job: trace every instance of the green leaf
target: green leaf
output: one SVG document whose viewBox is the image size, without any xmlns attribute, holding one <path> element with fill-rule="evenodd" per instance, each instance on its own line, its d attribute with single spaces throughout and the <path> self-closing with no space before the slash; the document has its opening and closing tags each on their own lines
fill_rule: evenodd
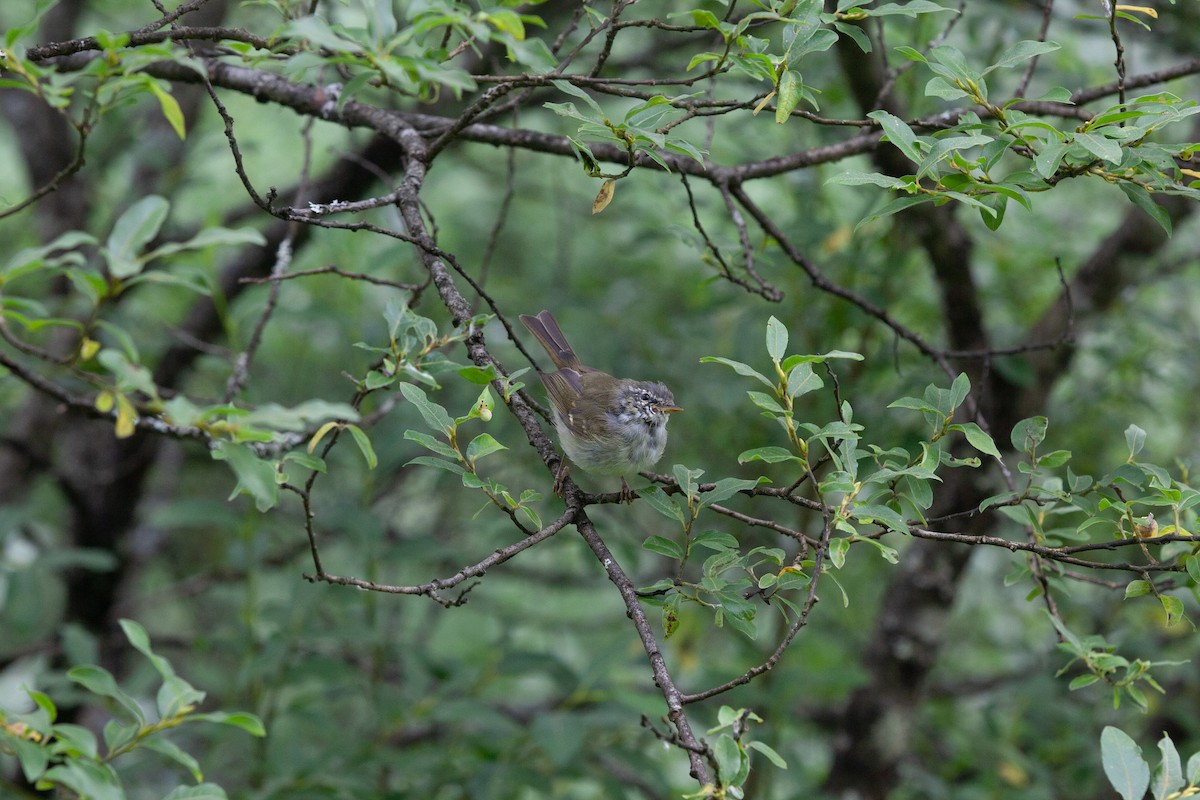
<svg viewBox="0 0 1200 800">
<path fill-rule="evenodd" d="M 914 18 L 920 14 L 943 12 L 948 12 L 960 13 L 955 9 L 946 7 L 931 0 L 910 0 L 904 3 L 884 3 L 874 7 L 868 6 L 862 9 L 870 16 L 879 16 L 900 15 Z"/>
<path fill-rule="evenodd" d="M 774 397 L 765 393 L 756 391 L 748 391 L 747 394 L 756 406 L 763 409 L 769 413 L 779 415 L 787 413 L 785 409 L 778 403 Z"/>
<path fill-rule="evenodd" d="M 1055 51 L 1060 49 L 1060 45 L 1054 42 L 1046 41 L 1022 40 L 1008 48 L 1000 55 L 996 62 L 983 71 L 984 75 L 998 68 L 1009 68 L 1040 55 Z"/>
<path fill-rule="evenodd" d="M 786 770 L 787 766 L 786 761 L 775 751 L 767 745 L 759 741 L 751 741 L 746 745 L 747 749 L 755 750 L 761 753 L 778 768 Z"/>
<path fill-rule="evenodd" d="M 36 690 L 28 690 L 28 694 L 38 708 L 44 711 L 49 721 L 54 722 L 57 718 L 57 707 L 51 698 L 44 693 Z"/>
<path fill-rule="evenodd" d="M 812 32 L 806 36 L 797 36 L 788 47 L 786 54 L 787 63 L 795 64 L 807 54 L 826 51 L 836 43 L 839 37 L 836 32 L 827 28 L 814 28 L 810 25 L 803 26 Z"/>
<path fill-rule="evenodd" d="M 175 677 L 175 670 L 166 659 L 154 653 L 151 647 L 149 636 L 144 627 L 135 621 L 127 619 L 120 619 L 119 624 L 131 645 L 148 659 L 162 678 Z"/>
<path fill-rule="evenodd" d="M 800 363 L 823 363 L 832 359 L 844 359 L 860 361 L 866 360 L 864 356 L 858 352 L 839 350 L 833 350 L 822 354 L 794 354 L 786 358 L 782 365 L 783 371 L 788 372 Z"/>
<path fill-rule="evenodd" d="M 263 738 L 266 734 L 265 728 L 261 720 L 257 715 L 246 712 L 218 712 L 213 712 L 193 714 L 188 719 L 192 721 L 206 721 L 238 728 L 256 737 Z"/>
<path fill-rule="evenodd" d="M 1189 757 L 1186 768 L 1186 777 L 1189 784 L 1195 786 L 1200 784 L 1200 751 Z"/>
<path fill-rule="evenodd" d="M 1156 800 L 1165 800 L 1173 794 L 1183 788 L 1185 784 L 1180 757 L 1174 744 L 1168 735 L 1164 733 L 1158 744 L 1161 755 L 1160 763 L 1155 775 L 1152 790 Z"/>
<path fill-rule="evenodd" d="M 103 348 L 96 356 L 97 362 L 117 378 L 120 389 L 126 391 L 135 391 L 140 392 L 151 398 L 158 398 L 158 392 L 151 373 L 146 367 L 131 362 L 125 353 L 111 348 Z"/>
<path fill-rule="evenodd" d="M 488 364 L 486 370 L 476 366 L 469 366 L 461 368 L 456 372 L 471 383 L 486 385 L 500 376 L 493 365 Z"/>
<path fill-rule="evenodd" d="M 788 330 L 776 317 L 772 315 L 767 322 L 766 331 L 766 347 L 769 355 L 774 362 L 779 363 L 784 357 L 788 343 Z"/>
<path fill-rule="evenodd" d="M 203 780 L 203 775 L 197 760 L 173 742 L 163 737 L 146 737 L 140 741 L 140 746 L 163 755 L 182 766 L 190 772 L 194 780 L 198 783 Z"/>
<path fill-rule="evenodd" d="M 681 138 L 672 136 L 668 136 L 665 141 L 665 149 L 671 151 L 678 152 L 691 158 L 700 164 L 704 164 L 705 153 L 708 151 L 703 151 L 690 142 Z"/>
<path fill-rule="evenodd" d="M 445 435 L 454 427 L 453 421 L 445 408 L 429 400 L 425 392 L 417 386 L 407 383 L 400 383 L 399 388 L 402 395 L 418 410 L 428 427 L 437 433 Z"/>
<path fill-rule="evenodd" d="M 841 569 L 844 566 L 850 543 L 849 539 L 843 538 L 835 538 L 830 541 L 828 553 L 831 561 L 835 568 Z"/>
<path fill-rule="evenodd" d="M 1166 209 L 1156 203 L 1148 191 L 1139 184 L 1127 181 L 1117 183 L 1119 188 L 1123 191 L 1129 200 L 1146 213 L 1161 227 L 1168 236 L 1172 236 L 1173 226 L 1171 218 Z"/>
<path fill-rule="evenodd" d="M 90 761 L 72 760 L 52 767 L 41 776 L 42 780 L 67 787 L 78 796 L 92 800 L 125 800 L 126 795 L 121 786 L 119 778 L 109 765 Z"/>
<path fill-rule="evenodd" d="M 768 463 L 777 463 L 790 460 L 797 461 L 802 460 L 790 451 L 782 447 L 776 446 L 766 446 L 743 451 L 738 457 L 738 463 L 743 464 L 756 460 Z"/>
<path fill-rule="evenodd" d="M 690 502 L 697 497 L 700 479 L 704 473 L 704 469 L 690 469 L 682 464 L 674 464 L 672 470 L 672 472 L 680 489 Z"/>
<path fill-rule="evenodd" d="M 265 246 L 267 240 L 260 232 L 251 228 L 234 229 L 221 227 L 206 228 L 186 241 L 167 243 L 144 255 L 142 259 L 145 262 L 181 252 L 205 249 L 209 247 L 250 245 Z"/>
<path fill-rule="evenodd" d="M 926 57 L 919 51 L 909 46 L 897 46 L 895 50 L 909 60 L 920 63 L 928 63 Z"/>
<path fill-rule="evenodd" d="M 647 538 L 643 543 L 643 549 L 660 554 L 675 560 L 682 560 L 685 555 L 684 551 L 681 545 L 674 541 L 658 535 L 654 535 Z"/>
<path fill-rule="evenodd" d="M 205 693 L 196 689 L 189 683 L 183 679 L 173 674 L 173 669 L 171 675 L 166 675 L 156 697 L 156 705 L 160 718 L 171 719 L 186 713 L 204 700 Z M 164 665 L 170 670 L 170 664 L 162 659 Z"/>
<path fill-rule="evenodd" d="M 593 110 L 596 114 L 598 119 L 602 119 L 606 116 L 601 108 L 593 98 L 584 90 L 564 80 L 555 80 L 551 82 L 554 87 L 562 92 L 579 98 L 585 101 Z"/>
<path fill-rule="evenodd" d="M 1044 145 L 1034 158 L 1034 167 L 1038 175 L 1047 180 L 1056 173 L 1063 158 L 1070 148 L 1070 144 L 1056 139 Z"/>
<path fill-rule="evenodd" d="M 404 435 L 404 439 L 414 441 L 434 452 L 453 460 L 457 460 L 460 456 L 450 445 L 435 438 L 423 432 L 415 431 L 410 429 L 405 431 Z"/>
<path fill-rule="evenodd" d="M 243 492 L 254 498 L 256 508 L 262 513 L 277 505 L 279 497 L 279 488 L 276 478 L 276 467 L 274 463 L 259 458 L 249 446 L 229 441 L 217 441 L 210 453 L 213 459 L 227 462 L 237 478 L 237 484 L 231 494 L 230 499 Z"/>
<path fill-rule="evenodd" d="M 422 465 L 444 470 L 463 477 L 468 472 L 461 464 L 456 461 L 450 461 L 438 458 L 427 456 L 418 456 L 406 462 L 405 466 L 412 465 Z"/>
<path fill-rule="evenodd" d="M 644 500 L 655 510 L 667 518 L 672 519 L 682 524 L 684 520 L 684 515 L 677 498 L 673 496 L 668 496 L 659 486 L 652 486 L 639 492 L 639 496 Z"/>
<path fill-rule="evenodd" d="M 1200 555 L 1192 554 L 1184 556 L 1183 561 L 1184 565 L 1189 577 L 1194 584 L 1200 585 Z"/>
<path fill-rule="evenodd" d="M 1086 133 L 1075 133 L 1074 140 L 1096 157 L 1113 165 L 1118 165 L 1122 159 L 1122 148 L 1116 141 L 1103 136 Z"/>
<path fill-rule="evenodd" d="M 875 185 L 883 188 L 894 189 L 902 191 L 910 191 L 914 185 L 912 181 L 882 174 L 883 173 L 848 170 L 827 179 L 825 183 L 839 185 Z M 919 201 L 923 201 L 923 198 L 904 198 Z"/>
<path fill-rule="evenodd" d="M 890 216 L 913 206 L 934 202 L 935 198 L 927 193 L 918 195 L 898 197 L 885 203 L 870 214 L 862 218 L 855 226 L 855 233 L 877 220 Z"/>
<path fill-rule="evenodd" d="M 373 469 L 377 466 L 378 460 L 367 434 L 360 428 L 357 425 L 349 424 L 345 428 L 351 435 L 363 456 L 369 469 Z"/>
<path fill-rule="evenodd" d="M 118 218 L 105 244 L 103 251 L 110 273 L 114 278 L 123 279 L 139 274 L 145 263 L 138 257 L 142 250 L 157 235 L 169 212 L 169 203 L 163 197 L 152 195 L 138 200 Z"/>
<path fill-rule="evenodd" d="M 753 377 L 768 387 L 773 389 L 775 384 L 749 365 L 736 361 L 720 357 L 704 357 L 700 359 L 700 363 L 720 363 L 730 367 L 735 370 L 738 374 L 749 377 Z"/>
<path fill-rule="evenodd" d="M 172 94 L 161 86 L 157 80 L 147 76 L 146 85 L 158 100 L 164 116 L 181 141 L 185 139 L 186 133 L 183 113 L 179 104 Z"/>
<path fill-rule="evenodd" d="M 1171 595 L 1160 595 L 1159 598 L 1167 617 L 1166 624 L 1170 626 L 1175 624 L 1184 618 L 1184 610 L 1182 602 L 1179 598 Z"/>
<path fill-rule="evenodd" d="M 539 530 L 543 528 L 543 524 L 541 519 L 537 512 L 531 507 L 527 505 L 519 505 L 515 512 L 521 515 L 532 525 L 534 529 Z"/>
<path fill-rule="evenodd" d="M 976 449 L 985 454 L 992 456 L 998 460 L 1003 459 L 991 436 L 985 432 L 975 423 L 963 423 L 949 426 L 953 430 L 958 430 L 964 433 L 969 443 Z"/>
<path fill-rule="evenodd" d="M 878 504 L 865 503 L 853 505 L 853 514 L 857 521 L 864 523 L 877 523 L 882 524 L 891 530 L 902 533 L 908 533 L 908 526 L 903 517 L 896 511 L 888 507 Z"/>
<path fill-rule="evenodd" d="M 525 37 L 525 28 L 520 16 L 515 12 L 505 9 L 499 9 L 481 13 L 481 17 L 499 30 L 510 35 L 517 41 L 523 41 Z"/>
<path fill-rule="evenodd" d="M 776 124 L 784 124 L 788 120 L 800 101 L 802 94 L 802 82 L 799 74 L 793 70 L 786 70 L 780 78 L 778 85 L 775 118 Z"/>
<path fill-rule="evenodd" d="M 727 705 L 721 705 L 718 710 L 718 722 L 722 728 L 727 728 L 733 725 L 737 720 L 740 715 L 739 710 Z M 714 733 L 720 728 L 709 730 L 708 733 Z"/>
<path fill-rule="evenodd" d="M 1010 439 L 1013 446 L 1018 452 L 1032 453 L 1044 439 L 1047 433 L 1048 421 L 1045 416 L 1036 416 L 1019 421 L 1013 428 Z"/>
<path fill-rule="evenodd" d="M 142 728 L 141 724 L 129 722 L 123 722 L 117 719 L 111 719 L 104 725 L 103 734 L 105 743 L 110 752 L 122 748 L 133 742 Z"/>
<path fill-rule="evenodd" d="M 226 793 L 219 785 L 210 783 L 202 783 L 195 786 L 181 786 L 177 787 L 164 797 L 164 800 L 228 800 Z"/>
<path fill-rule="evenodd" d="M 79 266 L 85 263 L 85 258 L 77 249 L 83 246 L 96 245 L 97 241 L 93 236 L 81 231 L 70 231 L 57 237 L 46 245 L 21 250 L 14 254 L 0 271 L 7 281 L 20 275 L 53 266 L 75 265 Z"/>
<path fill-rule="evenodd" d="M 472 440 L 467 449 L 466 453 L 466 457 L 469 462 L 473 463 L 480 458 L 495 452 L 508 449 L 491 435 L 487 433 L 481 433 Z"/>
<path fill-rule="evenodd" d="M 876 547 L 879 551 L 881 556 L 887 561 L 892 564 L 899 564 L 899 552 L 894 548 L 884 544 L 876 539 L 872 538 L 861 537 L 857 540 Z"/>
<path fill-rule="evenodd" d="M 912 397 L 902 397 L 889 404 L 886 408 L 904 408 L 924 412 L 937 413 L 937 408 L 932 405 L 927 401 L 923 399 Z"/>
<path fill-rule="evenodd" d="M 717 763 L 719 775 L 723 784 L 729 784 L 741 768 L 741 761 L 743 757 L 742 751 L 737 742 L 727 733 L 723 733 L 718 738 L 714 750 L 714 756 Z"/>
<path fill-rule="evenodd" d="M 1150 593 L 1151 589 L 1149 582 L 1144 580 L 1139 579 L 1128 582 L 1123 596 L 1127 599 L 1143 596 Z"/>
<path fill-rule="evenodd" d="M 1124 433 L 1130 460 L 1131 460 L 1140 453 L 1144 446 L 1146 438 L 1146 432 L 1135 424 L 1131 424 L 1126 429 Z"/>
<path fill-rule="evenodd" d="M 702 546 L 717 551 L 736 550 L 739 543 L 736 537 L 728 533 L 714 530 L 706 530 L 695 536 L 692 540 L 691 547 Z"/>
<path fill-rule="evenodd" d="M 1067 450 L 1056 450 L 1039 457 L 1037 461 L 1039 467 L 1048 468 L 1055 468 L 1061 466 L 1069 461 L 1072 457 L 1072 452 Z"/>
<path fill-rule="evenodd" d="M 1101 753 L 1103 769 L 1111 784 L 1124 800 L 1142 800 L 1149 786 L 1150 778 L 1150 771 L 1137 744 L 1124 732 L 1112 726 L 1105 726 L 1101 736 Z"/>
<path fill-rule="evenodd" d="M 242 415 L 242 426 L 264 427 L 284 431 L 304 431 L 316 423 L 329 419 L 344 421 L 354 421 L 360 419 L 360 414 L 349 404 L 315 399 L 310 399 L 290 408 L 276 403 L 266 403 L 253 410 Z"/>
<path fill-rule="evenodd" d="M 921 160 L 918 165 L 917 174 L 918 179 L 936 173 L 935 167 L 947 160 L 947 156 L 958 151 L 988 145 L 994 141 L 992 137 L 980 135 L 971 136 L 946 136 L 935 139 L 933 145 L 925 156 Z"/>
<path fill-rule="evenodd" d="M 716 482 L 712 490 L 702 493 L 700 497 L 701 506 L 706 506 L 724 501 L 741 491 L 752 489 L 758 485 L 762 478 L 751 480 L 747 479 L 725 478 Z"/>
<path fill-rule="evenodd" d="M 59 741 L 68 745 L 85 758 L 94 759 L 99 758 L 99 748 L 95 734 L 90 730 L 82 726 L 69 723 L 60 723 L 53 726 L 53 734 Z"/>
<path fill-rule="evenodd" d="M 870 113 L 866 116 L 879 122 L 888 140 L 895 146 L 912 162 L 919 163 L 922 159 L 921 153 L 918 147 L 918 137 L 904 121 L 884 110 L 878 110 Z"/>
<path fill-rule="evenodd" d="M 128 718 L 140 724 L 145 724 L 145 717 L 140 706 L 135 699 L 123 691 L 117 684 L 111 673 L 101 667 L 92 665 L 82 665 L 70 669 L 67 674 L 68 678 L 94 694 L 114 700 L 127 713 Z"/>
<path fill-rule="evenodd" d="M 821 389 L 824 385 L 822 378 L 813 371 L 812 362 L 802 362 L 791 369 L 787 376 L 788 396 L 794 398 Z"/>
<path fill-rule="evenodd" d="M 306 40 L 313 45 L 325 48 L 335 52 L 354 52 L 364 48 L 361 43 L 333 30 L 325 19 L 316 15 L 308 15 L 292 21 L 282 30 L 282 35 L 289 38 L 299 40 Z"/>
<path fill-rule="evenodd" d="M 1130 683 L 1124 685 L 1124 691 L 1130 698 L 1143 712 L 1148 711 L 1148 702 L 1144 692 L 1139 687 L 1137 684 Z M 1114 707 L 1116 709 L 1119 695 L 1114 697 Z M 1115 692 L 1120 687 L 1113 687 Z"/>
<path fill-rule="evenodd" d="M 675 582 L 669 578 L 663 578 L 648 586 L 638 588 L 638 593 L 643 595 L 658 594 L 667 594 L 674 588 Z"/>
<path fill-rule="evenodd" d="M 950 410 L 957 409 L 964 401 L 970 390 L 970 382 L 968 376 L 964 373 L 959 373 L 954 380 L 950 388 Z"/>
</svg>

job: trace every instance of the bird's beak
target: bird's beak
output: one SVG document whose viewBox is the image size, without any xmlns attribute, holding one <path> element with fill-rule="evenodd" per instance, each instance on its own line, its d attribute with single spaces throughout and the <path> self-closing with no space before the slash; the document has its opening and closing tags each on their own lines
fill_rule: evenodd
<svg viewBox="0 0 1200 800">
<path fill-rule="evenodd" d="M 684 409 L 680 407 L 672 406 L 659 406 L 657 410 L 664 413 L 674 413 L 683 411 Z"/>
</svg>

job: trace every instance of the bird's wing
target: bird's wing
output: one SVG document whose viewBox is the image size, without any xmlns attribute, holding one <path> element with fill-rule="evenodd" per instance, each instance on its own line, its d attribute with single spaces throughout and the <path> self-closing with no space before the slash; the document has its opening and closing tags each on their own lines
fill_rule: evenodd
<svg viewBox="0 0 1200 800">
<path fill-rule="evenodd" d="M 605 404 L 609 398 L 593 396 L 595 391 L 584 392 L 584 385 L 592 374 L 601 374 L 584 366 L 581 370 L 561 369 L 552 373 L 541 373 L 541 379 L 560 418 L 574 436 L 587 440 L 594 440 L 603 432 L 597 428 L 605 418 Z"/>
</svg>

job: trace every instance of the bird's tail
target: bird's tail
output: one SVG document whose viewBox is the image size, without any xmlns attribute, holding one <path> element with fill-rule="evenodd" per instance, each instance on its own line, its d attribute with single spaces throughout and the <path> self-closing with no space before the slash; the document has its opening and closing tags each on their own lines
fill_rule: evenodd
<svg viewBox="0 0 1200 800">
<path fill-rule="evenodd" d="M 520 315 L 520 320 L 534 336 L 546 351 L 557 369 L 578 369 L 581 365 L 579 359 L 566 339 L 553 315 L 548 310 L 544 310 L 535 316 L 525 315 Z"/>
</svg>

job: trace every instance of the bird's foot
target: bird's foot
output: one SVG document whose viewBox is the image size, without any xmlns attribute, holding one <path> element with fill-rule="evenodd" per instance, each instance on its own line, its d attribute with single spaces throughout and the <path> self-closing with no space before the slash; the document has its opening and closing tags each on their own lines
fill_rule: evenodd
<svg viewBox="0 0 1200 800">
<path fill-rule="evenodd" d="M 569 465 L 564 457 L 560 462 L 559 466 L 556 472 L 554 482 L 552 486 L 552 490 L 556 496 L 562 497 L 564 484 L 569 472 Z"/>
</svg>

